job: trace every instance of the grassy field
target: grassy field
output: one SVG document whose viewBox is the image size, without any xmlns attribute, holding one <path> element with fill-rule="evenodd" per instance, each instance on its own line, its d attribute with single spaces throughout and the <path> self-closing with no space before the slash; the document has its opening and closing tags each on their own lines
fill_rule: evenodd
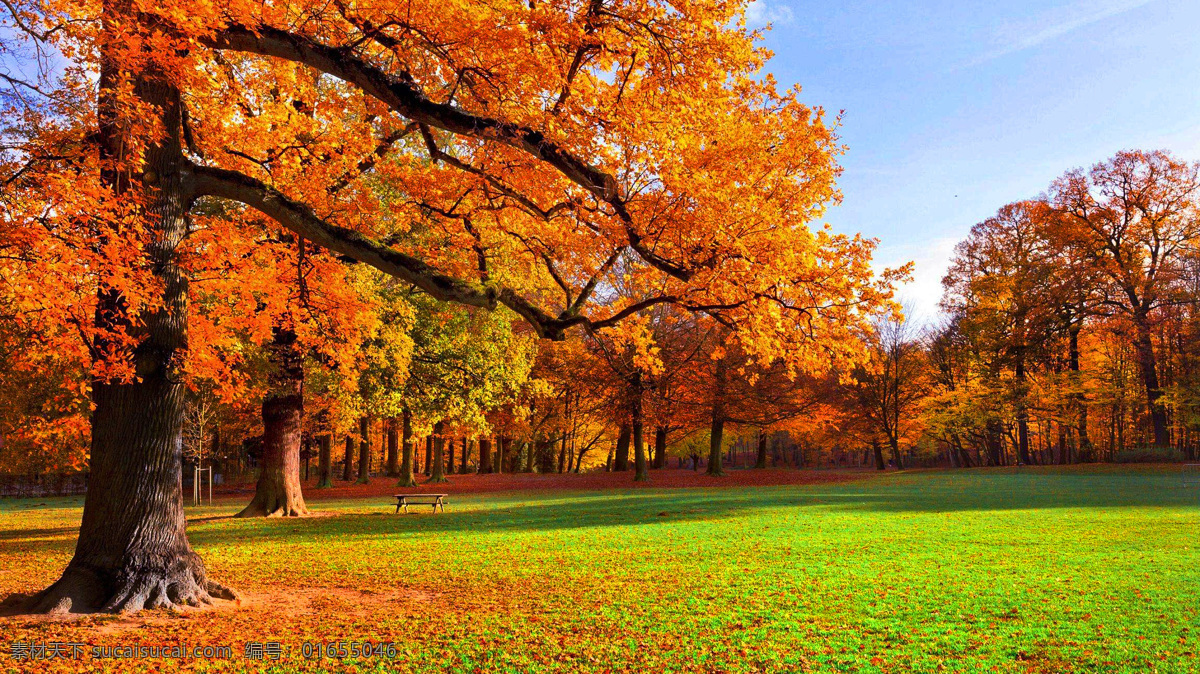
<svg viewBox="0 0 1200 674">
<path fill-rule="evenodd" d="M 0 670 L 23 666 L 9 658 L 8 643 L 61 641 L 100 645 L 230 645 L 232 658 L 155 661 L 158 669 L 313 671 L 489 672 L 592 671 L 709 672 L 1200 672 L 1200 489 L 1183 487 L 1175 470 L 1147 469 L 1135 473 L 1101 470 L 991 470 L 895 474 L 838 484 L 718 489 L 650 489 L 482 493 L 454 496 L 446 514 L 393 515 L 377 497 L 313 502 L 326 516 L 290 521 L 228 519 L 244 498 L 192 511 L 191 538 L 215 577 L 247 593 L 246 606 L 216 611 L 49 621 L 24 616 L 0 618 Z M 0 595 L 37 590 L 53 580 L 70 557 L 81 499 L 0 500 Z M 304 659 L 305 644 L 394 642 L 393 657 Z M 39 662 L 39 671 L 133 670 L 136 663 L 84 661 Z M 245 641 L 279 641 L 285 654 L 275 663 L 244 658 Z"/>
</svg>

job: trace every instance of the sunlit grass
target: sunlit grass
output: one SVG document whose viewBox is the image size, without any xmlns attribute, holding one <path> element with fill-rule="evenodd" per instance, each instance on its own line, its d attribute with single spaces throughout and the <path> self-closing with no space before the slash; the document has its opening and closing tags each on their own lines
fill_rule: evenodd
<svg viewBox="0 0 1200 674">
<path fill-rule="evenodd" d="M 381 498 L 317 502 L 314 508 L 330 516 L 299 520 L 231 520 L 238 502 L 189 510 L 191 538 L 215 577 L 248 593 L 254 603 L 241 610 L 152 616 L 131 621 L 104 617 L 51 625 L 14 617 L 0 624 L 0 642 L 72 640 L 88 643 L 231 644 L 233 659 L 161 664 L 220 670 L 261 668 L 242 657 L 244 642 L 278 640 L 290 649 L 278 671 L 329 669 L 335 664 L 302 659 L 303 641 L 395 641 L 395 657 L 342 663 L 366 671 L 900 671 L 1197 672 L 1197 612 L 1200 608 L 1200 488 L 1185 488 L 1174 471 L 1025 470 L 887 475 L 847 484 L 739 489 L 521 493 L 454 496 L 445 514 L 395 515 Z M 30 592 L 52 581 L 71 555 L 80 499 L 0 500 L 0 592 Z"/>
</svg>

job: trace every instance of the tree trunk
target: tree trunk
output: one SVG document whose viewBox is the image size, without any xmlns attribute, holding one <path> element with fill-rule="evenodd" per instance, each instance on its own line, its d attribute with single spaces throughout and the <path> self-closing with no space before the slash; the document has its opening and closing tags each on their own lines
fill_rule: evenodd
<svg viewBox="0 0 1200 674">
<path fill-rule="evenodd" d="M 895 435 L 889 436 L 889 442 L 894 462 L 897 470 L 903 470 L 904 468 L 899 446 L 898 438 Z"/>
<path fill-rule="evenodd" d="M 273 343 L 267 347 L 271 369 L 268 388 L 261 407 L 263 427 L 262 457 L 255 495 L 250 503 L 234 517 L 285 517 L 304 516 L 308 513 L 302 494 L 299 472 L 299 466 L 303 408 L 303 355 L 299 349 L 295 332 L 288 328 L 275 327 Z"/>
<path fill-rule="evenodd" d="M 359 423 L 359 446 L 358 475 L 357 484 L 369 484 L 369 479 L 371 462 L 369 436 L 369 427 L 370 421 L 369 417 L 365 416 L 360 418 Z"/>
<path fill-rule="evenodd" d="M 613 470 L 618 471 L 628 471 L 628 462 L 629 448 L 631 436 L 631 427 L 627 424 L 621 424 L 615 452 Z"/>
<path fill-rule="evenodd" d="M 144 165 L 117 173 L 110 165 L 102 171 L 101 180 L 118 198 L 135 191 L 134 198 L 144 198 L 150 240 L 145 249 L 150 267 L 162 283 L 162 307 L 144 316 L 144 325 L 134 328 L 118 291 L 100 287 L 95 322 L 101 330 L 128 328 L 140 341 L 129 356 L 137 378 L 127 383 L 92 382 L 90 476 L 75 553 L 59 580 L 33 598 L 30 608 L 37 613 L 105 612 L 134 612 L 141 609 L 210 603 L 211 598 L 236 599 L 234 592 L 208 579 L 202 559 L 192 550 L 187 537 L 182 488 L 182 433 L 185 386 L 177 369 L 187 345 L 187 281 L 178 264 L 177 247 L 187 234 L 186 211 L 189 206 L 182 168 L 180 97 L 160 73 L 148 72 L 133 77 L 134 95 L 157 110 L 165 136 L 144 150 Z M 101 53 L 99 81 L 99 140 L 101 161 L 129 162 L 124 152 L 130 144 L 120 129 L 127 124 L 112 95 L 122 84 L 123 76 L 111 56 Z M 106 32 L 116 25 L 111 7 L 102 16 Z M 101 349 L 111 346 L 98 336 L 96 346 Z"/>
<path fill-rule="evenodd" d="M 643 432 L 644 426 L 641 418 L 640 401 L 632 429 L 635 463 L 635 474 L 634 481 L 649 481 L 648 464 Z"/>
<path fill-rule="evenodd" d="M 454 470 L 455 444 L 453 438 L 446 438 L 447 454 L 447 459 L 445 471 L 446 474 L 453 474 Z"/>
<path fill-rule="evenodd" d="M 655 439 L 654 458 L 653 466 L 657 469 L 664 469 L 667 465 L 667 449 L 668 427 L 660 425 L 656 427 Z"/>
<path fill-rule="evenodd" d="M 487 437 L 479 437 L 480 472 L 484 474 L 489 474 L 493 472 L 492 466 L 491 447 L 491 439 Z"/>
<path fill-rule="evenodd" d="M 328 488 L 332 486 L 331 477 L 331 447 L 332 437 L 328 434 L 323 434 L 317 438 L 318 448 L 318 481 L 317 488 Z"/>
<path fill-rule="evenodd" d="M 402 457 L 398 483 L 398 486 L 411 487 L 416 485 L 414 474 L 414 439 L 412 433 L 412 418 L 411 411 L 404 407 L 401 419 L 401 447 Z"/>
<path fill-rule="evenodd" d="M 503 473 L 505 469 L 511 441 L 510 437 L 502 436 L 499 439 L 497 459 L 496 458 L 495 473 Z"/>
<path fill-rule="evenodd" d="M 713 476 L 721 476 L 725 474 L 722 468 L 722 457 L 723 435 L 725 419 L 725 403 L 724 399 L 726 380 L 726 371 L 724 359 L 717 361 L 715 369 L 714 388 L 711 411 L 710 444 L 710 455 L 706 474 Z"/>
<path fill-rule="evenodd" d="M 757 453 L 755 467 L 757 469 L 766 469 L 767 453 L 767 436 L 765 430 L 760 430 L 758 440 Z"/>
<path fill-rule="evenodd" d="M 1138 315 L 1135 319 L 1137 336 L 1135 345 L 1144 386 L 1146 390 L 1147 401 L 1152 423 L 1155 447 L 1166 449 L 1170 447 L 1170 437 L 1166 408 L 1159 403 L 1163 393 L 1160 387 L 1157 369 L 1157 360 L 1153 344 L 1148 316 Z"/>
<path fill-rule="evenodd" d="M 460 465 L 460 474 L 467 474 L 468 470 L 468 464 L 470 453 L 470 447 L 468 438 L 464 437 L 462 440 L 462 455 Z"/>
<path fill-rule="evenodd" d="M 432 472 L 429 481 L 431 483 L 443 483 L 448 481 L 445 475 L 444 442 L 445 423 L 439 420 L 435 425 L 433 431 L 433 445 Z"/>
<path fill-rule="evenodd" d="M 342 481 L 351 481 L 353 474 L 353 461 L 354 441 L 352 435 L 346 435 L 344 443 L 344 449 L 343 470 Z"/>
<path fill-rule="evenodd" d="M 1024 362 L 1023 349 L 1015 362 L 1015 377 L 1017 384 L 1016 419 L 1017 425 L 1017 452 L 1019 461 L 1023 465 L 1031 465 L 1030 448 L 1028 426 L 1028 411 L 1026 401 L 1027 380 Z"/>
<path fill-rule="evenodd" d="M 399 440 L 399 434 L 395 418 L 389 418 L 386 423 L 386 432 L 387 454 L 386 473 L 387 477 L 399 477 L 400 473 Z"/>
<path fill-rule="evenodd" d="M 1068 366 L 1071 374 L 1072 396 L 1076 411 L 1078 444 L 1076 451 L 1077 457 L 1082 460 L 1091 460 L 1093 453 L 1093 448 L 1088 429 L 1088 406 L 1083 389 L 1080 362 L 1079 337 L 1081 326 L 1075 322 L 1069 329 Z M 1070 462 L 1068 458 L 1061 463 Z"/>
<path fill-rule="evenodd" d="M 886 462 L 883 453 L 881 444 L 877 438 L 872 438 L 872 447 L 876 468 L 879 471 L 886 471 Z"/>
<path fill-rule="evenodd" d="M 433 455 L 434 439 L 432 434 L 426 437 L 424 457 L 424 468 L 423 472 L 426 476 L 430 476 L 432 473 Z"/>
</svg>

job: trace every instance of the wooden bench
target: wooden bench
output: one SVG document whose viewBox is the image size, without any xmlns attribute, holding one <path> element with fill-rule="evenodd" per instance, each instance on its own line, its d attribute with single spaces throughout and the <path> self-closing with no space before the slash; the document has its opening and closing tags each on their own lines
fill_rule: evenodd
<svg viewBox="0 0 1200 674">
<path fill-rule="evenodd" d="M 398 494 L 394 495 L 396 502 L 396 514 L 402 509 L 408 514 L 408 505 L 420 505 L 425 504 L 432 505 L 435 513 L 440 508 L 444 513 L 444 500 L 447 494 L 431 494 Z"/>
</svg>

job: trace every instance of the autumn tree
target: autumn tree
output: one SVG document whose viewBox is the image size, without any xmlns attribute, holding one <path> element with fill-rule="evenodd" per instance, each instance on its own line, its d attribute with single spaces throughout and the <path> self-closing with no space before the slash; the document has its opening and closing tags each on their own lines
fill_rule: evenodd
<svg viewBox="0 0 1200 674">
<path fill-rule="evenodd" d="M 837 346 L 889 292 L 869 266 L 870 243 L 806 228 L 834 195 L 836 140 L 819 113 L 757 75 L 766 56 L 743 26 L 744 4 L 701 3 L 682 10 L 653 2 L 403 6 L 228 4 L 221 7 L 104 3 L 97 7 L 47 0 L 36 5 L 4 5 L 21 36 L 50 44 L 70 62 L 46 123 L 5 153 L 3 179 L 17 206 L 5 223 L 46 250 L 53 231 L 73 254 L 101 262 L 81 277 L 95 282 L 93 318 L 85 329 L 93 349 L 90 488 L 75 555 L 60 580 L 38 597 L 37 611 L 134 610 L 234 596 L 209 578 L 187 540 L 178 478 L 189 275 L 223 256 L 190 248 L 188 221 L 198 210 L 220 200 L 231 224 L 255 210 L 315 246 L 375 267 L 441 300 L 487 309 L 504 305 L 544 337 L 562 339 L 570 328 L 601 329 L 663 302 L 720 315 L 750 352 L 810 363 L 815 344 L 853 359 L 856 349 Z M 657 291 L 634 305 L 611 300 L 601 291 L 613 259 L 627 252 L 636 265 L 625 272 Z M 455 244 L 431 249 L 409 230 L 418 221 Z M 389 184 L 402 199 L 378 199 L 377 184 Z M 518 236 L 534 243 L 537 256 L 513 244 Z M 561 298 L 542 291 L 553 284 L 565 289 Z"/>
<path fill-rule="evenodd" d="M 1135 332 L 1135 345 L 1156 447 L 1171 446 L 1167 411 L 1160 402 L 1163 392 L 1158 372 L 1159 361 L 1154 340 L 1155 321 L 1159 310 L 1178 301 L 1178 281 L 1183 274 L 1185 253 L 1200 238 L 1200 214 L 1197 210 L 1197 199 L 1200 194 L 1200 164 L 1189 164 L 1163 151 L 1124 151 L 1086 171 L 1072 170 L 1053 184 L 1049 198 L 1075 242 L 1090 254 L 1096 266 L 1113 288 L 1104 301 L 1132 324 Z"/>
</svg>

